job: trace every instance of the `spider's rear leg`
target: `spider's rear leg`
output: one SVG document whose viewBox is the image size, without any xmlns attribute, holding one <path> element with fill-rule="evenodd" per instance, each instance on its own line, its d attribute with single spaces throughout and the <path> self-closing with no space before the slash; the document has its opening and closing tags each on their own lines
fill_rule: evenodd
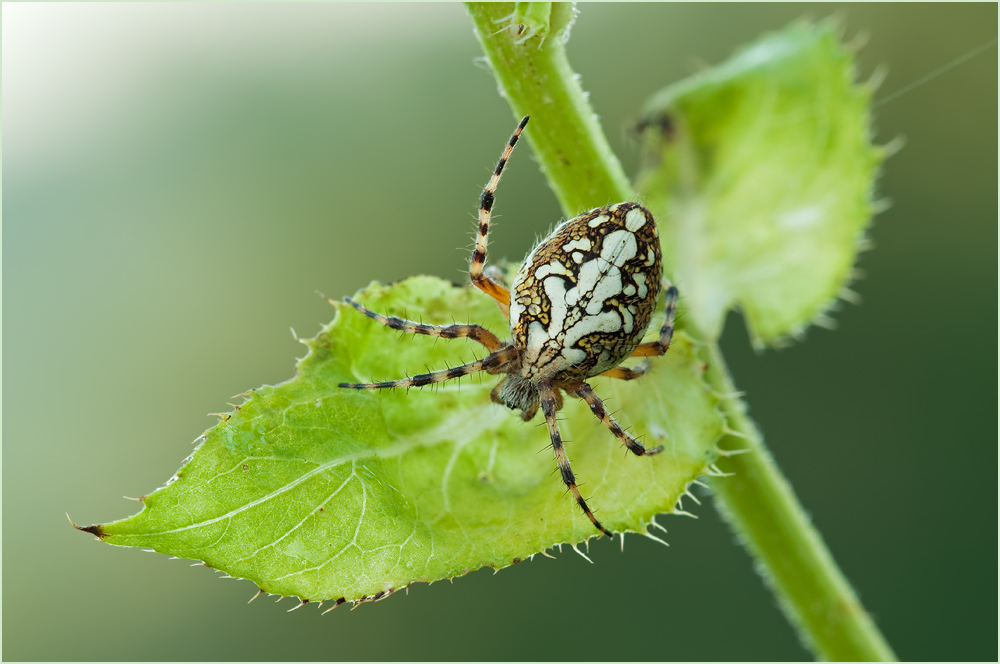
<svg viewBox="0 0 1000 664">
<path fill-rule="evenodd" d="M 502 348 L 506 345 L 496 336 L 481 326 L 472 324 L 455 324 L 447 326 L 428 325 L 394 317 L 388 317 L 370 310 L 350 298 L 344 297 L 346 302 L 365 315 L 391 328 L 411 334 L 416 334 L 446 338 L 469 338 L 479 343 L 492 352 Z M 327 298 L 332 303 L 334 302 Z"/>
<path fill-rule="evenodd" d="M 627 381 L 636 379 L 648 371 L 652 366 L 650 362 L 646 361 L 632 368 L 616 367 L 600 374 L 600 375 Z"/>
<path fill-rule="evenodd" d="M 509 291 L 484 273 L 487 251 L 489 226 L 494 200 L 495 192 L 505 165 L 511 154 L 523 129 L 530 118 L 526 116 L 521 121 L 507 143 L 496 167 L 481 196 L 479 207 L 479 222 L 475 245 L 470 262 L 470 279 L 475 286 L 497 301 L 502 311 L 506 314 L 509 310 L 510 298 Z"/>
<path fill-rule="evenodd" d="M 676 287 L 665 277 L 662 280 L 666 300 L 663 323 L 661 327 L 659 340 L 639 345 L 632 353 L 630 357 L 651 356 L 657 356 L 665 354 L 669 348 L 672 339 L 678 294 Z"/>
<path fill-rule="evenodd" d="M 585 400 L 588 404 L 592 412 L 623 444 L 637 456 L 651 456 L 664 450 L 662 446 L 648 449 L 621 427 L 618 423 L 607 411 L 602 401 L 587 383 L 582 382 L 572 390 L 573 394 Z"/>
<path fill-rule="evenodd" d="M 449 380 L 482 371 L 490 371 L 500 367 L 516 357 L 517 352 L 513 347 L 508 347 L 492 353 L 482 359 L 455 367 L 423 374 L 418 374 L 411 377 L 399 380 L 357 384 L 351 383 L 340 383 L 338 387 L 356 389 L 386 389 L 400 387 L 406 388 L 417 387 Z"/>
<path fill-rule="evenodd" d="M 609 537 L 613 537 L 612 533 L 608 530 L 597 520 L 579 491 L 574 474 L 562 443 L 556 417 L 557 407 L 557 394 L 549 383 L 543 383 L 539 385 L 540 391 L 540 402 L 545 418 L 556 461 L 563 480 L 567 487 L 574 495 L 578 504 L 597 529 Z"/>
</svg>

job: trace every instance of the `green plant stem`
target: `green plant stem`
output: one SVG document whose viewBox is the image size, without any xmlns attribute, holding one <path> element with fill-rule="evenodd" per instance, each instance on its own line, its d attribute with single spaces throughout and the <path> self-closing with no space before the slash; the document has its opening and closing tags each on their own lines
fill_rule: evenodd
<svg viewBox="0 0 1000 664">
<path fill-rule="evenodd" d="M 723 396 L 720 406 L 733 433 L 724 437 L 720 444 L 721 449 L 748 451 L 721 459 L 718 465 L 729 477 L 711 478 L 717 507 L 761 566 L 761 574 L 778 599 L 789 620 L 796 626 L 801 637 L 814 653 L 828 661 L 895 661 L 895 655 L 861 604 L 766 447 L 758 430 L 746 413 L 745 404 L 735 394 L 735 388 L 717 345 L 710 343 L 707 347 L 708 365 L 705 380 Z"/>
<path fill-rule="evenodd" d="M 508 30 L 498 33 L 504 24 L 498 20 L 513 13 L 513 4 L 468 3 L 467 7 L 473 19 L 480 42 L 507 100 L 518 119 L 526 115 L 532 116 L 526 136 L 565 214 L 570 217 L 590 208 L 626 200 L 634 195 L 628 178 L 606 139 L 581 87 L 570 66 L 558 33 L 572 19 L 572 9 L 568 3 L 557 3 L 550 20 L 552 32 L 544 38 L 541 49 L 537 36 L 517 45 Z"/>
<path fill-rule="evenodd" d="M 761 435 L 746 414 L 716 344 L 705 346 L 708 384 L 722 397 L 721 406 L 733 434 L 720 441 L 722 449 L 751 448 L 749 452 L 720 460 L 720 465 L 734 476 L 712 480 L 720 510 L 760 565 L 765 578 L 803 641 L 820 658 L 835 660 L 888 661 L 896 657 L 867 615 L 764 445 Z M 514 30 L 503 30 L 503 18 L 513 14 L 512 4 L 467 3 L 481 46 L 516 117 L 532 115 L 532 125 L 527 137 L 567 217 L 586 209 L 632 198 L 635 194 L 611 149 L 568 62 L 558 31 L 566 26 L 572 15 L 569 7 L 554 3 L 550 21 L 551 31 L 544 39 L 532 37 L 519 44 Z"/>
</svg>

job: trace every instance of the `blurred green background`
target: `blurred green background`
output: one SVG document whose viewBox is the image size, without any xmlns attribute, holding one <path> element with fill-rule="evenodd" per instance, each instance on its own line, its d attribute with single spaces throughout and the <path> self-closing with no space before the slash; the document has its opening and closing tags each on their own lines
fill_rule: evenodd
<svg viewBox="0 0 1000 664">
<path fill-rule="evenodd" d="M 315 290 L 341 297 L 367 284 L 425 272 L 461 282 L 477 196 L 515 122 L 480 55 L 461 5 L 7 4 L 3 6 L 4 243 L 3 658 L 40 660 L 387 659 L 779 660 L 808 658 L 741 548 L 708 502 L 695 510 L 701 519 L 666 518 L 671 549 L 633 536 L 624 551 L 603 539 L 590 547 L 595 566 L 570 552 L 490 574 L 485 571 L 321 618 L 313 606 L 288 614 L 294 600 L 246 602 L 256 589 L 186 562 L 103 545 L 69 527 L 64 511 L 81 525 L 124 517 L 140 507 L 120 497 L 147 494 L 171 476 L 232 394 L 288 378 L 302 349 L 287 328 L 311 337 L 332 312 Z M 871 230 L 876 247 L 859 261 L 868 276 L 853 286 L 865 300 L 838 313 L 838 332 L 813 329 L 804 344 L 756 355 L 736 314 L 727 322 L 725 353 L 772 450 L 839 562 L 901 658 L 925 660 L 996 660 L 997 488 L 993 380 L 997 211 L 997 54 L 994 48 L 876 110 L 877 140 L 906 137 L 907 147 L 887 163 L 879 190 L 894 203 Z M 567 50 L 619 156 L 632 174 L 639 156 L 625 129 L 649 94 L 798 17 L 842 16 L 849 38 L 863 32 L 871 38 L 860 54 L 861 75 L 889 66 L 882 98 L 994 37 L 997 5 L 725 5 L 583 5 Z M 561 213 L 527 149 L 516 154 L 500 188 L 490 255 L 518 260 Z"/>
</svg>

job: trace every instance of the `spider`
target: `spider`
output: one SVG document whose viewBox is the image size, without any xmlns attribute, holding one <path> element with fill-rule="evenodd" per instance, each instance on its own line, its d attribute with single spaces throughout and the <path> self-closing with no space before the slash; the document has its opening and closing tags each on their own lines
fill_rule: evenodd
<svg viewBox="0 0 1000 664">
<path fill-rule="evenodd" d="M 582 510 L 598 530 L 611 538 L 613 534 L 598 521 L 579 489 L 559 432 L 556 415 L 563 405 L 562 392 L 586 401 L 594 415 L 636 456 L 653 456 L 664 448 L 646 448 L 614 420 L 586 380 L 599 375 L 624 380 L 635 380 L 651 367 L 648 360 L 633 368 L 617 366 L 628 357 L 661 356 L 670 348 L 678 291 L 662 274 L 660 242 L 652 214 L 637 203 L 625 202 L 594 209 L 561 224 L 529 253 L 508 290 L 485 272 L 488 231 L 497 188 L 503 169 L 530 117 L 524 117 L 510 138 L 480 199 L 478 231 L 470 263 L 470 282 L 495 300 L 511 325 L 509 343 L 476 324 L 428 325 L 376 313 L 347 297 L 345 301 L 366 316 L 401 332 L 447 338 L 467 337 L 484 346 L 490 354 L 473 362 L 400 380 L 369 383 L 340 383 L 341 388 L 370 389 L 423 386 L 483 371 L 505 376 L 490 393 L 493 401 L 519 411 L 526 422 L 542 410 L 561 478 Z M 648 326 L 662 287 L 666 297 L 665 313 L 658 341 L 640 343 Z"/>
</svg>

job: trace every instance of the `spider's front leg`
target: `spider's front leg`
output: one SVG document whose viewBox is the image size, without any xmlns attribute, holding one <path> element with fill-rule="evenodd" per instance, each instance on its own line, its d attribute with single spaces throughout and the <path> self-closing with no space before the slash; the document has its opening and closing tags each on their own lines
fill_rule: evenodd
<svg viewBox="0 0 1000 664">
<path fill-rule="evenodd" d="M 564 483 L 573 494 L 578 504 L 597 529 L 609 537 L 614 535 L 598 521 L 582 496 L 576 484 L 576 479 L 565 451 L 560 434 L 556 417 L 557 407 L 557 395 L 551 384 L 543 381 L 539 386 L 541 408 L 544 414 L 556 461 Z"/>
<path fill-rule="evenodd" d="M 496 167 L 481 196 L 479 207 L 479 222 L 475 245 L 470 262 L 470 279 L 475 286 L 497 301 L 499 306 L 506 316 L 509 310 L 510 294 L 508 290 L 484 273 L 487 251 L 489 226 L 495 198 L 495 192 L 504 168 L 529 118 L 525 116 L 522 120 L 509 140 Z"/>
</svg>

